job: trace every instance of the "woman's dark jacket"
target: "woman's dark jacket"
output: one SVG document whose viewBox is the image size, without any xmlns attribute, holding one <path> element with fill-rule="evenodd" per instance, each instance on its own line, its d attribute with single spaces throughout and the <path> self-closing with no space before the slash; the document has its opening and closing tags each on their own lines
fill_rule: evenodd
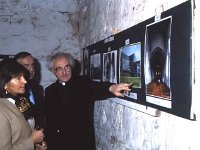
<svg viewBox="0 0 200 150">
<path fill-rule="evenodd" d="M 63 149 L 63 150 L 67 149 L 72 150 L 94 150 L 95 148 L 94 130 L 93 123 L 93 118 L 94 100 L 101 100 L 114 96 L 109 92 L 109 88 L 111 85 L 111 83 L 105 83 L 95 82 L 83 76 L 78 76 L 80 77 L 73 78 L 68 81 L 65 86 L 57 81 L 45 89 L 45 97 L 44 104 L 45 102 L 46 125 L 46 138 L 48 146 L 48 150 L 58 150 Z"/>
</svg>

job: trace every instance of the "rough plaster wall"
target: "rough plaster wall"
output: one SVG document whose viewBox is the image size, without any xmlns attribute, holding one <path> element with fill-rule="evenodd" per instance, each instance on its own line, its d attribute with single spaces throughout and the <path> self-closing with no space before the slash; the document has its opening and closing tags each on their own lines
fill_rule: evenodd
<svg viewBox="0 0 200 150">
<path fill-rule="evenodd" d="M 76 58 L 80 59 L 80 54 L 78 40 L 78 31 L 77 12 L 78 4 L 76 0 L 65 1 L 63 0 L 13 0 L 12 1 L 6 0 L 0 0 L 0 54 L 15 54 L 20 51 L 27 51 L 32 53 L 34 57 L 40 61 L 42 69 L 42 80 L 41 84 L 45 87 L 51 83 L 55 80 L 54 76 L 46 69 L 46 58 L 51 54 L 60 51 L 64 51 L 72 53 Z"/>
<path fill-rule="evenodd" d="M 94 43 L 107 37 L 116 33 L 124 30 L 149 18 L 160 12 L 160 11 L 169 9 L 187 0 L 179 0 L 175 1 L 171 0 L 154 0 L 153 2 L 150 0 L 128 0 L 124 1 L 120 0 L 104 0 L 100 1 L 96 0 L 79 0 L 79 11 L 80 15 L 79 18 L 81 19 L 80 24 L 80 39 L 81 47 L 84 47 Z"/>
<path fill-rule="evenodd" d="M 96 136 L 97 150 L 200 150 L 200 145 L 198 141 L 200 137 L 200 127 L 199 116 L 197 119 L 197 121 L 191 121 L 162 112 L 160 117 L 155 117 L 135 110 L 134 105 L 131 109 L 128 105 L 124 106 L 115 102 L 120 101 L 120 99 L 113 99 L 95 103 L 95 126 Z M 169 9 L 185 1 L 186 0 L 179 0 L 175 1 L 171 0 L 128 0 L 124 1 L 118 0 L 79 0 L 80 24 L 80 35 L 79 39 L 81 47 L 87 46 L 103 39 L 120 31 L 122 31 L 136 24 L 154 16 L 161 11 Z M 197 19 L 199 15 L 199 2 L 196 1 L 197 12 L 195 15 Z M 197 28 L 199 22 L 195 21 L 196 36 L 199 32 L 199 28 Z M 200 106 L 196 102 L 197 116 L 199 115 Z M 198 94 L 193 97 L 199 101 Z M 199 83 L 196 78 L 196 86 L 199 87 Z M 196 43 L 195 48 L 199 50 L 199 46 Z M 196 53 L 196 58 L 200 55 Z M 199 66 L 195 69 L 199 71 Z M 197 40 L 197 38 L 192 38 Z"/>
</svg>

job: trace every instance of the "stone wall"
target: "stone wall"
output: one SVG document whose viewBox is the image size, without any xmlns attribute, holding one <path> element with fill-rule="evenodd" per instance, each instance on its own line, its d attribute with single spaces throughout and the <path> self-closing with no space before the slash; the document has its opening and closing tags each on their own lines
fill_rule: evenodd
<svg viewBox="0 0 200 150">
<path fill-rule="evenodd" d="M 55 80 L 54 76 L 46 69 L 46 58 L 53 53 L 60 51 L 70 52 L 78 59 L 80 59 L 80 53 L 78 39 L 78 29 L 77 16 L 78 4 L 76 0 L 65 1 L 63 0 L 49 0 L 45 1 L 41 0 L 35 0 L 31 1 L 23 0 L 15 0 L 11 1 L 5 0 L 0 0 L 0 54 L 12 55 L 17 53 L 20 51 L 27 51 L 33 54 L 33 56 L 39 60 L 41 64 L 42 70 L 42 84 L 45 87 L 51 83 Z"/>
</svg>

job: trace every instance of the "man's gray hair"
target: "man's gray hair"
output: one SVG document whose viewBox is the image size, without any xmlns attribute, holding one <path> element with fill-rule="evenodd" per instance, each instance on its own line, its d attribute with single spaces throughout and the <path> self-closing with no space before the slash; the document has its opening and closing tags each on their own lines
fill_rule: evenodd
<svg viewBox="0 0 200 150">
<path fill-rule="evenodd" d="M 51 71 L 53 71 L 54 67 L 53 69 L 54 65 L 53 67 L 53 61 L 56 59 L 62 58 L 66 58 L 69 62 L 70 67 L 73 68 L 74 68 L 75 64 L 75 60 L 71 54 L 69 53 L 59 52 L 57 53 L 56 53 L 49 58 L 47 60 L 47 68 Z"/>
</svg>

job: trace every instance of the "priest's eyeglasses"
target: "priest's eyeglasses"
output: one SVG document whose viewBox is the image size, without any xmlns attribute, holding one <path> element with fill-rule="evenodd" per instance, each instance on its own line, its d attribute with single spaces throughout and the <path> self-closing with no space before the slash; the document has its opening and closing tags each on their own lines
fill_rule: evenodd
<svg viewBox="0 0 200 150">
<path fill-rule="evenodd" d="M 58 67 L 54 69 L 56 73 L 61 73 L 65 71 L 67 72 L 71 71 L 71 69 L 70 65 L 67 65 L 63 67 Z"/>
</svg>

